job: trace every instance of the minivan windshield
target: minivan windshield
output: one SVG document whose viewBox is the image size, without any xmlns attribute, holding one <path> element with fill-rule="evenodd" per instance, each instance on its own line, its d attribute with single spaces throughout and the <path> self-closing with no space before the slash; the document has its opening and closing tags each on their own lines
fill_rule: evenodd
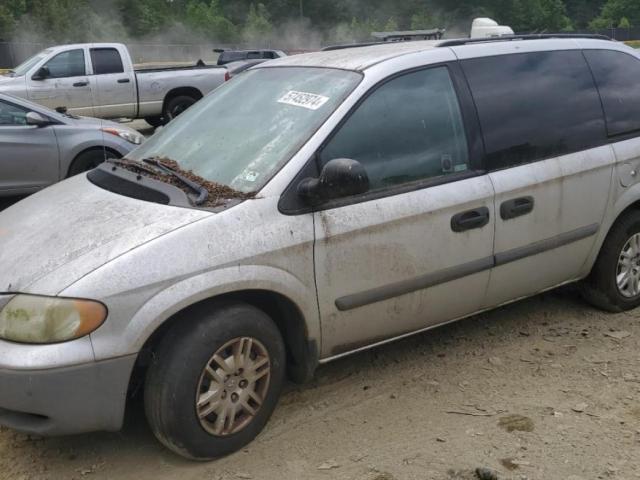
<svg viewBox="0 0 640 480">
<path fill-rule="evenodd" d="M 196 104 L 127 156 L 131 161 L 154 158 L 177 162 L 180 168 L 212 182 L 228 186 L 243 193 L 258 192 L 324 122 L 361 80 L 361 75 L 354 72 L 327 68 L 273 67 L 250 70 L 234 78 Z"/>
<path fill-rule="evenodd" d="M 11 74 L 15 76 L 22 76 L 26 74 L 31 68 L 47 56 L 50 52 L 50 50 L 45 50 L 31 57 L 10 71 Z"/>
</svg>

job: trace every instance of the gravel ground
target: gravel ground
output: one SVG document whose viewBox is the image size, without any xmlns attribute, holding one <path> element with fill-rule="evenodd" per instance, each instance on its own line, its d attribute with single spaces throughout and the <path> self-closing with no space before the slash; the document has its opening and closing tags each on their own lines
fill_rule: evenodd
<svg viewBox="0 0 640 480">
<path fill-rule="evenodd" d="M 640 478 L 640 311 L 609 315 L 585 306 L 573 288 L 564 288 L 321 367 L 313 383 L 302 386 L 289 385 L 270 423 L 256 441 L 240 452 L 211 463 L 189 463 L 162 449 L 148 429 L 139 403 L 130 406 L 124 431 L 47 439 L 33 438 L 4 429 L 0 431 L 0 479 L 139 479 L 224 480 L 238 479 L 471 480 L 477 467 L 492 469 L 500 479 L 578 480 Z"/>
</svg>

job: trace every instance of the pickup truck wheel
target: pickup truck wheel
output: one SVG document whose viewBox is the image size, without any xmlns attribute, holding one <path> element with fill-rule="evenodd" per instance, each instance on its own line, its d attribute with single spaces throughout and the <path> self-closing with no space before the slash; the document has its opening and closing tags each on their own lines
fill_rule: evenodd
<svg viewBox="0 0 640 480">
<path fill-rule="evenodd" d="M 197 99 L 187 95 L 180 95 L 169 99 L 166 103 L 163 113 L 163 117 L 166 123 L 170 122 L 190 107 L 197 102 Z"/>
<path fill-rule="evenodd" d="M 68 172 L 68 177 L 71 177 L 95 168 L 106 160 L 109 159 L 119 158 L 119 156 L 108 150 L 94 149 L 96 150 L 91 150 L 80 153 L 73 161 Z"/>
<path fill-rule="evenodd" d="M 156 128 L 165 124 L 164 118 L 161 116 L 153 116 L 151 117 L 146 117 L 145 120 L 149 125 L 155 128 Z"/>
<path fill-rule="evenodd" d="M 590 275 L 584 283 L 583 293 L 586 299 L 596 307 L 613 312 L 619 312 L 635 308 L 640 306 L 640 212 L 632 212 L 619 219 L 610 231 L 602 247 L 597 260 Z"/>
<path fill-rule="evenodd" d="M 252 306 L 238 303 L 222 303 L 212 308 L 210 304 L 184 312 L 166 333 L 156 351 L 145 382 L 145 408 L 148 421 L 156 437 L 168 448 L 185 457 L 200 460 L 213 459 L 236 451 L 252 441 L 262 430 L 275 408 L 285 377 L 285 348 L 280 332 L 272 320 L 262 311 Z"/>
</svg>

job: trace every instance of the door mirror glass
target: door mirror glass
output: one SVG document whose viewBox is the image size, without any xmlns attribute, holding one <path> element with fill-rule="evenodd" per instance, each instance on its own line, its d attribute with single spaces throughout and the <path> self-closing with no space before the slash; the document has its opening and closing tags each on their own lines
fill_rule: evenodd
<svg viewBox="0 0 640 480">
<path fill-rule="evenodd" d="M 32 80 L 34 80 L 38 81 L 43 80 L 49 77 L 50 76 L 50 72 L 48 67 L 44 66 L 40 68 L 39 68 L 37 72 L 33 75 Z"/>
<path fill-rule="evenodd" d="M 316 205 L 332 199 L 342 198 L 365 193 L 369 190 L 369 180 L 366 171 L 360 162 L 352 159 L 341 158 L 339 159 L 334 159 L 326 163 L 317 179 L 311 178 L 306 179 L 301 182 L 298 187 L 298 192 L 310 205 Z"/>
<path fill-rule="evenodd" d="M 26 114 L 26 121 L 27 125 L 42 127 L 51 124 L 50 120 L 46 118 L 40 114 L 36 112 L 31 111 Z"/>
</svg>

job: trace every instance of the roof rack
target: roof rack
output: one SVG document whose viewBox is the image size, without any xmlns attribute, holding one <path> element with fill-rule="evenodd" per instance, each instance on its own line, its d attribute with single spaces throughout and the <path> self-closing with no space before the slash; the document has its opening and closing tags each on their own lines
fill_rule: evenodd
<svg viewBox="0 0 640 480">
<path fill-rule="evenodd" d="M 389 44 L 391 42 L 383 42 L 377 41 L 379 42 L 354 43 L 350 44 L 345 44 L 329 46 L 322 48 L 321 51 L 330 51 L 346 49 L 352 48 L 365 47 L 379 45 Z M 396 43 L 398 42 L 393 42 Z"/>
<path fill-rule="evenodd" d="M 494 42 L 520 40 L 553 39 L 594 39 L 611 41 L 612 39 L 608 36 L 596 34 L 583 34 L 560 33 L 556 34 L 535 34 L 513 35 L 506 35 L 497 37 L 477 38 L 446 40 L 438 44 L 438 47 L 448 47 L 479 43 Z"/>
<path fill-rule="evenodd" d="M 556 34 L 533 34 L 511 35 L 506 35 L 494 37 L 470 38 L 443 40 L 438 43 L 436 47 L 447 47 L 458 46 L 477 43 L 523 40 L 550 39 L 592 39 L 612 41 L 609 36 L 597 34 L 582 34 L 558 33 Z M 412 41 L 416 40 L 403 40 L 390 41 L 382 41 L 336 45 L 325 47 L 320 51 L 332 51 L 353 48 L 392 44 Z"/>
</svg>

